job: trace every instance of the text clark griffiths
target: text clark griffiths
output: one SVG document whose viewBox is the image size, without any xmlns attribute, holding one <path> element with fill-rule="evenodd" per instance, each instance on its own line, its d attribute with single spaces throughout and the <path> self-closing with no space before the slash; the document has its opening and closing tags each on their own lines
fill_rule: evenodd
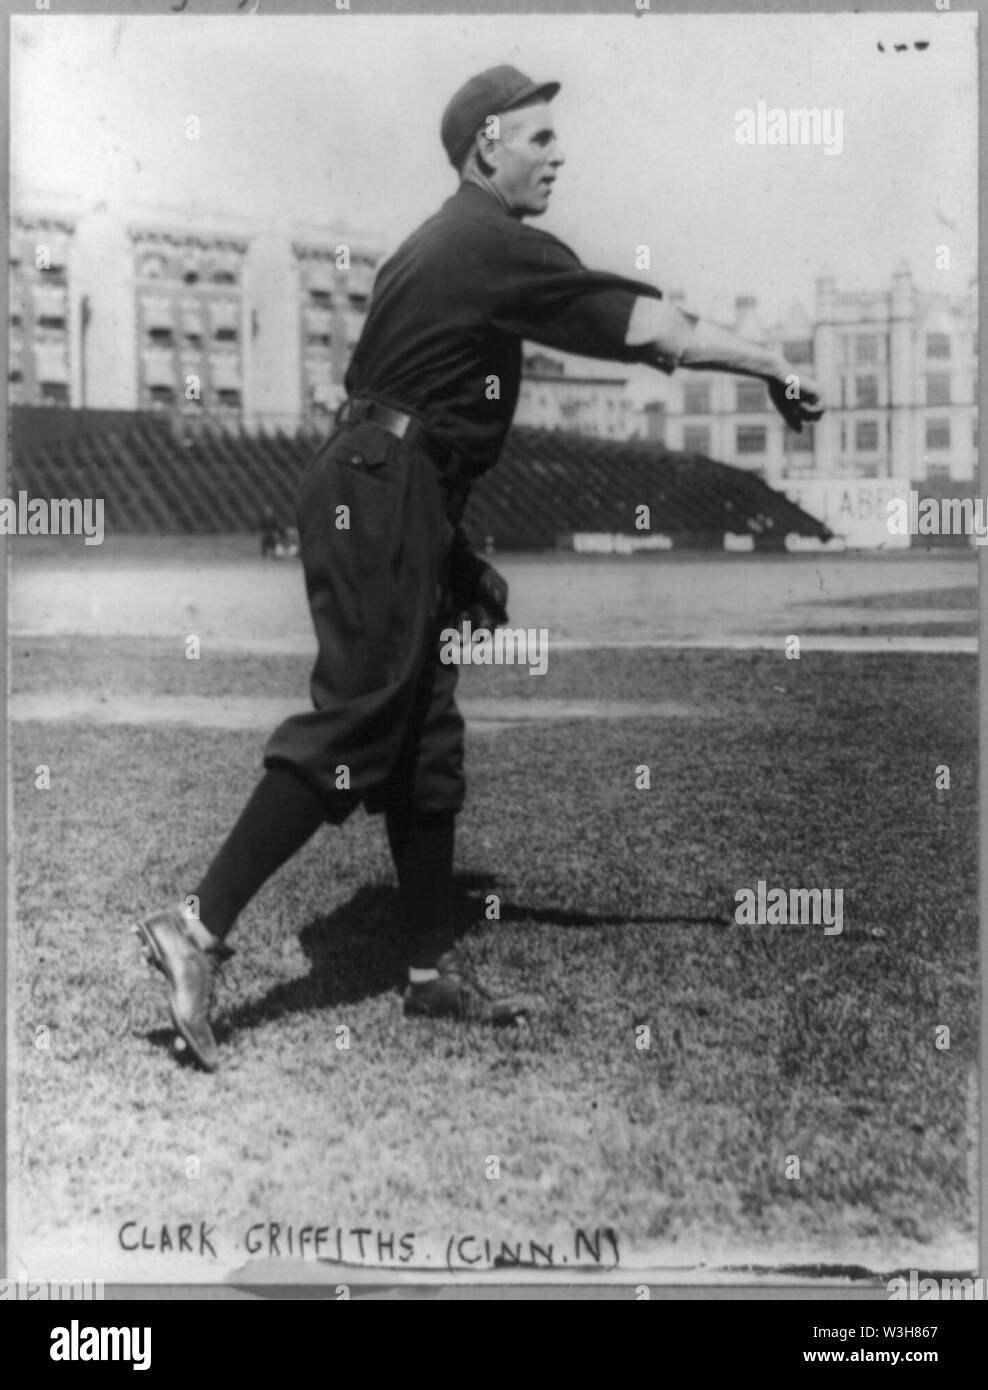
<svg viewBox="0 0 988 1390">
<path fill-rule="evenodd" d="M 552 1239 L 508 1238 L 477 1232 L 432 1235 L 411 1231 L 380 1230 L 373 1227 L 351 1227 L 266 1221 L 249 1224 L 233 1243 L 233 1251 L 243 1250 L 249 1256 L 365 1266 L 458 1269 L 462 1268 L 551 1267 L 614 1269 L 620 1265 L 618 1234 L 608 1226 L 557 1232 Z M 119 1228 L 118 1243 L 123 1251 L 173 1255 L 182 1253 L 214 1260 L 227 1256 L 229 1244 L 214 1222 L 190 1221 L 170 1225 L 127 1221 Z"/>
</svg>

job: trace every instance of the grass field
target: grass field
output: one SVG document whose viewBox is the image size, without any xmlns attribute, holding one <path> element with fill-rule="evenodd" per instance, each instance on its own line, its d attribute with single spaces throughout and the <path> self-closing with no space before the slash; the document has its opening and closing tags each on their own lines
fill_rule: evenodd
<svg viewBox="0 0 988 1390">
<path fill-rule="evenodd" d="M 12 1258 L 39 1260 L 39 1251 L 141 1278 L 214 1277 L 285 1250 L 243 1235 L 255 1223 L 416 1233 L 414 1266 L 433 1267 L 450 1234 L 547 1245 L 575 1260 L 573 1230 L 613 1230 L 622 1265 L 861 1263 L 873 1269 L 973 1265 L 974 1083 L 977 1043 L 976 659 L 966 656 L 817 654 L 790 661 L 774 653 L 603 651 L 557 653 L 540 681 L 509 667 L 463 672 L 462 695 L 530 704 L 539 717 L 474 730 L 468 740 L 469 796 L 457 850 L 458 915 L 466 952 L 492 982 L 540 994 L 543 1011 L 529 1032 L 488 1033 L 402 1019 L 402 955 L 395 889 L 381 824 L 359 813 L 341 832 L 323 832 L 263 890 L 241 919 L 217 1019 L 224 1067 L 214 1078 L 175 1064 L 163 993 L 141 962 L 128 923 L 193 885 L 257 776 L 262 739 L 254 731 L 23 721 L 12 730 L 16 868 Z M 187 664 L 166 639 L 19 638 L 11 646 L 15 694 L 69 685 L 115 694 L 291 695 L 306 703 L 306 659 L 226 654 Z M 768 885 L 844 888 L 844 933 L 808 926 L 737 926 L 732 917 L 736 890 Z M 209 1221 L 218 1258 L 131 1255 L 121 1250 L 120 1227 Z M 553 720 L 551 701 L 655 702 L 657 714 Z M 38 764 L 51 766 L 51 790 L 34 790 Z M 937 765 L 950 765 L 950 791 L 934 789 Z M 500 895 L 500 920 L 483 915 L 488 894 Z M 638 765 L 650 766 L 651 789 L 635 790 Z M 934 1045 L 941 1024 L 950 1026 L 949 1051 Z M 800 1158 L 799 1179 L 786 1178 L 789 1155 Z M 650 1028 L 650 1048 L 636 1047 L 639 1026 Z"/>
</svg>

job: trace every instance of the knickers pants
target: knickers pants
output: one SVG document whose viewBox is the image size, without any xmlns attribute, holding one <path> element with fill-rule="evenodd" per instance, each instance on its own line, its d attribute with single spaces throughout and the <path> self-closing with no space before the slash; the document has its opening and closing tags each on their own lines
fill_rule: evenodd
<svg viewBox="0 0 988 1390">
<path fill-rule="evenodd" d="M 464 801 L 463 748 L 464 723 L 454 699 L 459 667 L 439 661 L 441 628 L 454 624 L 449 593 L 449 557 L 453 531 L 439 477 L 425 452 L 369 421 L 339 428 L 316 455 L 302 481 L 298 498 L 298 525 L 307 594 L 319 647 L 311 679 L 312 711 L 289 718 L 275 730 L 265 749 L 265 767 L 291 769 L 323 800 L 327 821 L 340 824 L 361 802 L 371 811 L 459 812 Z"/>
</svg>

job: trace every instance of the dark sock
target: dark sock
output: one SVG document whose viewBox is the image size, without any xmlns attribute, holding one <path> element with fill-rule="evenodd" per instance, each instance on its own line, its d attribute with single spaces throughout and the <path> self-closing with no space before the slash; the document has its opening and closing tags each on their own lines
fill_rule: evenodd
<svg viewBox="0 0 988 1390">
<path fill-rule="evenodd" d="M 265 773 L 195 892 L 199 900 L 199 918 L 211 933 L 221 938 L 229 933 L 239 913 L 272 873 L 305 844 L 324 821 L 324 808 L 318 797 L 294 774 L 275 768 Z"/>
<path fill-rule="evenodd" d="M 455 828 L 455 817 L 453 812 L 426 814 L 410 812 L 387 814 L 387 832 L 399 882 L 399 888 L 408 939 L 408 965 L 421 970 L 434 968 L 439 957 L 454 946 L 452 911 L 452 882 Z"/>
</svg>

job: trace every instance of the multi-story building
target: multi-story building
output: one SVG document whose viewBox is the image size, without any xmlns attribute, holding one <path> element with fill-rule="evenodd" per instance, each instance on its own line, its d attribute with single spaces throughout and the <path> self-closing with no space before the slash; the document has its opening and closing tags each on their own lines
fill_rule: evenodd
<svg viewBox="0 0 988 1390">
<path fill-rule="evenodd" d="M 206 417 L 220 424 L 240 424 L 244 409 L 245 353 L 248 308 L 244 296 L 244 260 L 248 250 L 246 240 L 223 235 L 143 226 L 128 229 L 133 251 L 137 348 L 136 363 L 137 408 L 144 410 L 162 410 L 196 422 Z"/>
<path fill-rule="evenodd" d="M 72 246 L 76 220 L 61 214 L 23 212 L 12 218 L 9 259 L 9 339 L 8 398 L 11 404 L 40 405 L 71 405 L 73 398 L 73 372 L 78 363 L 73 349 Z"/>
<path fill-rule="evenodd" d="M 344 378 L 349 359 L 362 327 L 381 250 L 365 236 L 342 228 L 273 224 L 259 230 L 252 240 L 247 265 L 247 296 L 252 308 L 251 392 L 244 427 L 324 432 L 345 393 Z"/>
<path fill-rule="evenodd" d="M 780 350 L 798 373 L 801 366 L 821 383 L 828 408 L 821 421 L 797 434 L 785 428 L 760 382 L 716 373 L 679 372 L 670 381 L 667 433 L 669 446 L 697 452 L 756 471 L 771 483 L 820 477 L 845 478 L 974 479 L 977 468 L 977 305 L 973 283 L 967 296 L 932 295 L 918 291 L 905 265 L 894 274 L 888 291 L 840 294 L 831 274 L 818 278 L 813 318 L 796 305 L 782 323 L 768 327 L 759 320 L 755 299 L 743 296 L 736 301 L 735 331 Z"/>
<path fill-rule="evenodd" d="M 514 423 L 559 431 L 569 431 L 592 437 L 626 439 L 635 433 L 637 425 L 626 391 L 627 377 L 571 370 L 566 362 L 540 351 L 523 356 L 523 373 Z"/>
<path fill-rule="evenodd" d="M 299 347 L 302 377 L 302 423 L 319 428 L 345 397 L 344 378 L 349 359 L 360 335 L 371 292 L 376 257 L 372 253 L 353 250 L 347 240 L 296 243 L 292 246 L 296 262 Z"/>
<path fill-rule="evenodd" d="M 13 404 L 64 404 L 78 407 L 159 412 L 183 428 L 323 428 L 341 397 L 347 361 L 362 327 L 379 252 L 366 237 L 318 228 L 301 230 L 279 224 L 255 225 L 165 208 L 137 207 L 112 211 L 103 203 L 71 213 L 17 214 L 12 225 L 10 309 L 10 399 Z"/>
</svg>

